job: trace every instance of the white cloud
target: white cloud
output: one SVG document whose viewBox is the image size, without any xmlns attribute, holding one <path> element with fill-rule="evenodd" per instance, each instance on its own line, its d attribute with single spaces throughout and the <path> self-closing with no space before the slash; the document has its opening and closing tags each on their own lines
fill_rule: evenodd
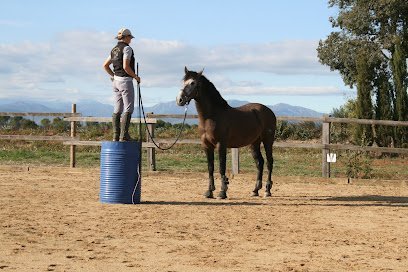
<svg viewBox="0 0 408 272">
<path fill-rule="evenodd" d="M 319 64 L 316 55 L 317 41 L 292 41 L 274 42 L 262 44 L 234 44 L 209 47 L 192 45 L 178 41 L 163 41 L 148 39 L 139 39 L 132 43 L 136 57 L 140 64 L 140 73 L 144 87 L 153 88 L 179 88 L 181 79 L 184 74 L 184 66 L 197 70 L 206 67 L 211 70 L 212 80 L 224 88 L 225 93 L 234 94 L 264 94 L 268 95 L 277 94 L 316 95 L 337 94 L 341 92 L 334 87 L 274 87 L 266 86 L 262 79 L 234 78 L 233 74 L 237 72 L 263 73 L 277 75 L 328 75 L 328 69 Z M 55 98 L 70 97 L 79 98 L 92 96 L 85 87 L 93 86 L 94 92 L 100 88 L 109 88 L 109 82 L 105 73 L 102 68 L 102 64 L 115 42 L 111 33 L 102 32 L 72 31 L 58 34 L 52 41 L 38 43 L 32 42 L 25 42 L 18 44 L 10 44 L 0 43 L 0 62 L 2 66 L 0 70 L 0 97 L 23 96 Z M 59 90 L 53 93 L 52 89 Z"/>
<path fill-rule="evenodd" d="M 317 42 L 311 41 L 285 41 L 281 42 L 249 45 L 245 44 L 218 47 L 211 50 L 210 59 L 210 63 L 219 69 L 238 70 L 256 71 L 282 75 L 309 74 L 319 74 L 326 73 L 322 66 L 318 63 L 316 53 Z M 204 57 L 201 61 L 205 61 Z"/>
<path fill-rule="evenodd" d="M 322 95 L 343 95 L 344 91 L 338 88 L 331 86 L 318 86 L 306 87 L 302 86 L 296 87 L 295 86 L 289 87 L 264 87 L 242 86 L 235 87 L 230 87 L 223 90 L 223 94 L 234 95 L 298 95 L 302 96 L 303 95 L 307 96 Z"/>
<path fill-rule="evenodd" d="M 206 67 L 210 67 L 212 73 L 224 73 L 234 71 L 242 71 L 261 72 L 279 75 L 297 75 L 301 74 L 318 75 L 328 75 L 328 69 L 319 64 L 316 53 L 317 41 L 290 41 L 262 44 L 235 44 L 210 47 L 199 47 L 182 43 L 175 41 L 167 41 L 167 42 L 144 39 L 137 43 L 134 51 L 139 52 L 141 63 L 148 65 L 142 67 L 147 76 L 151 86 L 167 86 L 172 83 L 168 83 L 169 75 L 178 80 L 182 77 L 183 66 L 187 66 L 197 70 Z M 167 75 L 162 78 L 163 74 Z"/>
</svg>

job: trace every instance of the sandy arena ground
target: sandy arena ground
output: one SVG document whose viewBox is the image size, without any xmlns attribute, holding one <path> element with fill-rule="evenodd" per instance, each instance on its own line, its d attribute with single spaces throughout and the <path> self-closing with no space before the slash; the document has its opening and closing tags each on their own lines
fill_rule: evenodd
<svg viewBox="0 0 408 272">
<path fill-rule="evenodd" d="M 49 167 L 38 167 L 0 166 L 0 271 L 279 271 L 408 271 L 408 181 L 354 181 L 347 185 L 347 180 L 335 179 L 330 180 L 292 177 L 275 177 L 272 199 L 254 198 L 249 196 L 254 184 L 254 174 L 243 174 L 230 178 L 229 200 L 208 200 L 201 196 L 207 187 L 206 173 L 144 173 L 142 184 L 142 205 L 103 204 L 99 203 L 99 169 L 76 169 Z"/>
</svg>

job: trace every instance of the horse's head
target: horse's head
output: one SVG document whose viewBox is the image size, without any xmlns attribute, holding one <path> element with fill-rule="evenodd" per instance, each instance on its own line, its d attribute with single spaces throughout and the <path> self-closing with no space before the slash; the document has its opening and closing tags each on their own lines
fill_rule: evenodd
<svg viewBox="0 0 408 272">
<path fill-rule="evenodd" d="M 182 106 L 186 105 L 187 104 L 193 99 L 197 98 L 199 94 L 199 80 L 202 75 L 203 71 L 203 70 L 199 72 L 189 71 L 186 66 L 185 69 L 185 75 L 183 79 L 183 86 L 178 95 L 176 99 L 176 101 L 177 105 Z"/>
</svg>

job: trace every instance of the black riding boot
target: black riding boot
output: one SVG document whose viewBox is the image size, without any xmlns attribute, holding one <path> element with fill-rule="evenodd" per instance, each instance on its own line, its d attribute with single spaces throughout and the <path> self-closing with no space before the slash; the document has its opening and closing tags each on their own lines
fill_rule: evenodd
<svg viewBox="0 0 408 272">
<path fill-rule="evenodd" d="M 119 141 L 120 133 L 120 120 L 121 114 L 119 113 L 114 113 L 112 114 L 112 118 L 113 136 L 113 141 Z"/>
<path fill-rule="evenodd" d="M 131 118 L 131 114 L 133 113 L 125 112 L 123 115 L 122 121 L 121 122 L 121 126 L 120 131 L 121 129 L 120 137 L 120 141 L 130 141 L 131 139 L 129 133 L 129 129 Z"/>
</svg>

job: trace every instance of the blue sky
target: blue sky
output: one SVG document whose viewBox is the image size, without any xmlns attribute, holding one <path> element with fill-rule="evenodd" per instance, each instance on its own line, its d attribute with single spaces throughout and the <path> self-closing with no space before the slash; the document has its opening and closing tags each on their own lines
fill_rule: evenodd
<svg viewBox="0 0 408 272">
<path fill-rule="evenodd" d="M 336 15 L 336 11 L 329 8 L 326 0 L 265 1 L 261 0 L 245 1 L 220 0 L 194 1 L 175 0 L 171 1 L 79 1 L 18 0 L 3 1 L 0 13 L 0 29 L 1 33 L 0 48 L 0 100 L 13 99 L 25 100 L 30 99 L 46 102 L 52 100 L 75 102 L 85 99 L 92 99 L 105 103 L 111 103 L 111 90 L 109 78 L 102 68 L 103 62 L 115 43 L 114 36 L 121 27 L 130 28 L 135 38 L 131 44 L 140 67 L 142 95 L 146 106 L 174 100 L 180 87 L 185 65 L 192 70 L 205 69 L 204 74 L 211 80 L 226 99 L 236 99 L 273 105 L 279 103 L 285 103 L 306 107 L 326 113 L 343 104 L 349 98 L 355 96 L 355 91 L 345 86 L 337 72 L 332 72 L 318 62 L 316 48 L 320 39 L 325 39 L 333 30 L 328 20 L 330 16 Z"/>
</svg>

